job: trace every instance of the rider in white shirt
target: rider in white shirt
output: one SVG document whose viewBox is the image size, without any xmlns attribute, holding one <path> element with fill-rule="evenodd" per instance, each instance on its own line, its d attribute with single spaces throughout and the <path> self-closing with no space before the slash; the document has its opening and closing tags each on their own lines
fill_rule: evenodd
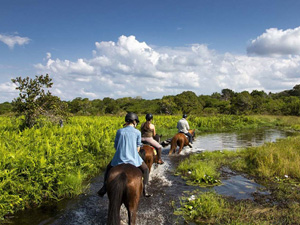
<svg viewBox="0 0 300 225">
<path fill-rule="evenodd" d="M 177 124 L 177 128 L 179 133 L 183 133 L 188 136 L 188 138 L 191 145 L 193 143 L 193 139 L 192 134 L 191 134 L 188 132 L 190 128 L 187 119 L 186 121 L 187 115 L 185 114 L 183 114 L 183 118 L 179 120 Z"/>
</svg>

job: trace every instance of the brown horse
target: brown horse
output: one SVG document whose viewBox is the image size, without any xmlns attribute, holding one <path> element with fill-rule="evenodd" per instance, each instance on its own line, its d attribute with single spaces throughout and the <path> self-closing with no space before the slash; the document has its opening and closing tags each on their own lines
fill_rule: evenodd
<svg viewBox="0 0 300 225">
<path fill-rule="evenodd" d="M 136 216 L 139 202 L 142 192 L 143 188 L 142 175 L 142 171 L 138 168 L 130 164 L 121 164 L 114 167 L 110 170 L 109 175 L 107 182 L 107 192 L 109 200 L 109 205 L 107 225 L 120 225 L 120 209 L 123 202 L 128 212 L 128 225 L 135 225 L 136 221 Z"/>
<path fill-rule="evenodd" d="M 142 158 L 148 167 L 150 173 L 153 163 L 157 163 L 158 161 L 157 153 L 154 147 L 146 143 L 144 143 L 144 144 L 141 148 L 139 153 L 140 153 L 141 158 Z M 156 134 L 153 138 L 159 143 L 160 143 L 160 138 L 161 140 L 162 135 L 160 135 Z"/>
<path fill-rule="evenodd" d="M 154 147 L 149 145 L 143 145 L 140 150 L 140 152 L 139 152 L 142 159 L 143 159 L 147 166 L 150 173 L 153 163 L 157 163 L 158 159 L 156 151 Z"/>
<path fill-rule="evenodd" d="M 185 146 L 189 145 L 189 141 L 185 134 L 183 133 L 178 133 L 172 138 L 171 143 L 171 145 L 169 153 L 170 156 L 173 152 L 174 154 L 178 145 L 179 147 L 178 154 L 180 154 L 180 153 L 184 146 Z M 194 139 L 195 133 L 195 129 L 191 130 L 189 130 L 189 133 L 192 134 L 192 135 Z"/>
</svg>

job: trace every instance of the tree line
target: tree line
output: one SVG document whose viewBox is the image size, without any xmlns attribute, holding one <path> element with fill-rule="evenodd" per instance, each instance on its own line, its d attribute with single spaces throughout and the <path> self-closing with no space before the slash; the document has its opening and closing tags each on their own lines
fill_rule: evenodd
<svg viewBox="0 0 300 225">
<path fill-rule="evenodd" d="M 164 96 L 160 99 L 156 99 L 148 100 L 141 97 L 127 97 L 115 99 L 107 97 L 100 99 L 91 100 L 87 98 L 78 97 L 70 101 L 61 101 L 58 97 L 52 96 L 50 92 L 44 93 L 39 101 L 43 101 L 46 108 L 48 104 L 53 112 L 53 105 L 48 103 L 50 98 L 52 103 L 54 102 L 55 107 L 60 106 L 59 109 L 64 111 L 72 115 L 122 115 L 128 112 L 135 112 L 139 114 L 146 114 L 146 113 L 174 115 L 185 113 L 192 115 L 209 115 L 224 114 L 243 115 L 258 114 L 281 115 L 287 115 L 300 116 L 300 85 L 295 85 L 292 90 L 287 90 L 277 93 L 267 93 L 263 91 L 254 90 L 251 92 L 246 91 L 236 92 L 230 89 L 223 89 L 220 93 L 216 92 L 210 95 L 201 95 L 197 96 L 193 91 L 185 91 L 177 95 L 172 95 Z M 0 115 L 7 114 L 11 114 L 22 111 L 32 110 L 23 104 L 26 97 L 20 94 L 21 97 L 15 99 L 11 102 L 5 102 L 0 104 Z M 14 79 L 12 81 L 19 84 L 19 90 L 24 92 L 26 81 L 27 83 L 27 91 L 36 90 L 36 83 L 41 83 L 40 77 L 36 76 L 36 82 L 32 87 L 28 87 L 29 82 L 28 78 L 18 80 Z M 38 94 L 35 94 L 30 104 L 32 106 Z M 47 78 L 46 83 L 52 80 L 46 75 Z"/>
</svg>

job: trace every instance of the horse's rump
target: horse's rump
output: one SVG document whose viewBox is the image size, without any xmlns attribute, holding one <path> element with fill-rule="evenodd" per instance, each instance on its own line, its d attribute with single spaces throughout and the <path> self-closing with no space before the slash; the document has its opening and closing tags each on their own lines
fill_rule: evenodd
<svg viewBox="0 0 300 225">
<path fill-rule="evenodd" d="M 143 186 L 142 181 L 142 173 L 140 169 L 130 164 L 122 164 L 112 168 L 109 173 L 109 176 L 107 182 L 107 192 L 109 200 L 109 205 L 108 220 L 107 224 L 115 225 L 120 224 L 120 209 L 123 202 L 128 211 L 129 222 L 131 220 L 135 221 L 135 218 L 138 205 Z"/>
<path fill-rule="evenodd" d="M 147 166 L 149 170 L 150 173 L 152 165 L 152 164 L 157 161 L 157 159 L 156 155 L 157 155 L 156 151 L 154 147 L 149 145 L 143 145 L 141 148 L 139 153 L 142 159 L 143 159 Z"/>
<path fill-rule="evenodd" d="M 179 147 L 178 154 L 180 153 L 184 146 L 190 145 L 189 144 L 189 140 L 187 135 L 183 133 L 179 133 L 175 134 L 171 141 L 171 145 L 169 153 L 170 156 L 173 152 L 174 154 L 178 145 Z M 189 132 L 192 136 L 194 139 L 195 133 L 195 129 L 193 130 L 189 130 Z"/>
</svg>

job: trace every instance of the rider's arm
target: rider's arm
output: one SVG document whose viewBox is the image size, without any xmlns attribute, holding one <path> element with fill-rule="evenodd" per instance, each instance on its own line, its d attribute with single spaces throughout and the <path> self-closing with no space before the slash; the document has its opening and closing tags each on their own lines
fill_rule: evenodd
<svg viewBox="0 0 300 225">
<path fill-rule="evenodd" d="M 156 134 L 156 132 L 155 127 L 152 123 L 150 128 L 153 130 L 153 136 L 157 135 Z"/>
<path fill-rule="evenodd" d="M 139 153 L 140 149 L 141 144 L 142 146 L 141 139 L 141 132 L 138 131 L 137 140 L 137 150 Z"/>
<path fill-rule="evenodd" d="M 188 131 L 190 129 L 188 121 L 186 121 L 186 127 Z"/>
<path fill-rule="evenodd" d="M 117 149 L 117 147 L 119 139 L 120 133 L 119 135 L 119 130 L 118 130 L 115 137 L 114 144 L 114 148 Z"/>
</svg>

